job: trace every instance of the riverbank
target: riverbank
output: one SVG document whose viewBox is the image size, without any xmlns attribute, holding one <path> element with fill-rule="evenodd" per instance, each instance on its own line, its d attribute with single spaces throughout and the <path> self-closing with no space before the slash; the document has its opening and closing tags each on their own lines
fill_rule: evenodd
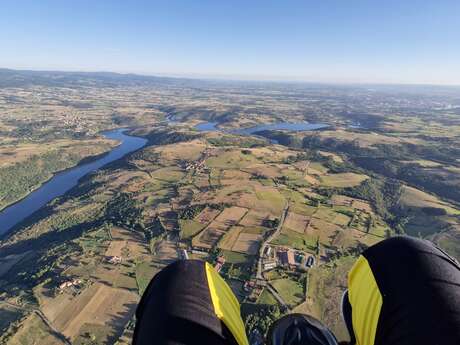
<svg viewBox="0 0 460 345">
<path fill-rule="evenodd" d="M 22 199 L 11 205 L 3 209 L 0 213 L 0 237 L 8 233 L 11 229 L 34 213 L 36 211 L 53 199 L 64 194 L 76 185 L 81 178 L 89 173 L 99 169 L 105 165 L 141 148 L 147 143 L 147 139 L 132 136 L 124 134 L 128 129 L 119 129 L 102 133 L 106 138 L 118 141 L 120 144 L 108 151 L 91 160 L 56 173 L 47 181 L 43 183 L 35 190 L 31 192 Z"/>
<path fill-rule="evenodd" d="M 92 155 L 86 156 L 78 160 L 73 160 L 72 156 L 65 162 L 62 154 L 60 154 L 55 158 L 59 159 L 59 165 L 54 168 L 49 169 L 49 171 L 40 172 L 36 172 L 37 175 L 44 174 L 43 178 L 32 176 L 28 181 L 38 179 L 37 183 L 28 186 L 28 190 L 21 193 L 17 193 L 13 200 L 5 204 L 0 204 L 0 212 L 9 207 L 19 202 L 33 192 L 41 187 L 55 176 L 55 175 L 77 167 L 83 165 L 93 162 L 101 158 L 114 148 L 120 144 L 119 141 L 107 149 Z M 53 162 L 41 157 L 32 157 L 32 159 L 37 161 L 37 166 L 45 167 L 49 164 L 53 164 Z M 18 169 L 21 169 L 20 165 L 31 165 L 29 166 L 25 167 L 29 169 L 28 173 L 31 174 L 36 171 L 29 171 L 31 170 L 35 170 L 39 167 L 35 167 L 28 161 L 21 162 L 14 166 L 8 167 L 9 169 L 14 168 L 19 165 Z M 12 177 L 19 178 L 18 174 L 16 174 Z M 1 181 L 5 184 L 9 182 Z"/>
</svg>

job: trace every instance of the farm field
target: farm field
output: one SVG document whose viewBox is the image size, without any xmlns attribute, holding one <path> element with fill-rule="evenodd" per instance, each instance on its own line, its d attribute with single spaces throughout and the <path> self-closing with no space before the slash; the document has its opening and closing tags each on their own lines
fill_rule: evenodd
<svg viewBox="0 0 460 345">
<path fill-rule="evenodd" d="M 294 307 L 302 302 L 305 298 L 305 290 L 302 282 L 287 278 L 280 279 L 272 280 L 270 283 L 275 289 L 283 298 L 289 306 Z"/>
</svg>

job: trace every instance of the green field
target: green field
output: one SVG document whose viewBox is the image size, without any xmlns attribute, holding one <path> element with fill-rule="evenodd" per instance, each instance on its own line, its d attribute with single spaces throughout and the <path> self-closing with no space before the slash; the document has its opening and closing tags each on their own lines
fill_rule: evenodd
<svg viewBox="0 0 460 345">
<path fill-rule="evenodd" d="M 316 239 L 290 230 L 284 229 L 271 243 L 275 245 L 279 245 L 288 246 L 299 250 L 303 250 L 309 252 L 314 253 L 316 249 Z"/>
<path fill-rule="evenodd" d="M 179 222 L 180 227 L 181 231 L 181 239 L 186 239 L 190 238 L 194 236 L 203 229 L 207 225 L 204 225 L 196 221 L 187 219 L 180 219 Z"/>
<path fill-rule="evenodd" d="M 259 304 L 266 305 L 278 305 L 278 303 L 274 296 L 266 289 L 264 289 L 261 294 L 257 300 L 258 305 Z"/>
<path fill-rule="evenodd" d="M 363 175 L 352 173 L 341 173 L 337 174 L 333 174 L 322 176 L 321 179 L 322 185 L 328 187 L 332 187 L 343 188 L 356 186 L 360 184 L 369 177 L 365 176 L 367 175 Z"/>
<path fill-rule="evenodd" d="M 150 263 L 148 262 L 141 262 L 143 263 L 138 263 L 136 266 L 135 272 L 137 285 L 138 287 L 139 295 L 142 295 L 149 283 L 153 276 L 158 272 L 158 268 L 157 268 Z"/>
<path fill-rule="evenodd" d="M 305 295 L 304 286 L 302 282 L 290 279 L 278 279 L 270 282 L 276 290 L 287 304 L 291 307 L 293 307 L 301 303 L 305 300 Z"/>
</svg>

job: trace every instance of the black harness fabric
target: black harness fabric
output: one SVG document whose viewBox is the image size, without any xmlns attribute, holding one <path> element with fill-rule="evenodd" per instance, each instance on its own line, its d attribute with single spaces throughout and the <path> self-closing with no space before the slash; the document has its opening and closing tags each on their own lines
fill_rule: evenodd
<svg viewBox="0 0 460 345">
<path fill-rule="evenodd" d="M 232 335 L 215 314 L 209 290 L 204 262 L 197 260 L 182 260 L 171 264 L 158 273 L 151 281 L 140 302 L 136 312 L 136 324 L 133 341 L 133 345 L 150 345 L 154 344 L 163 345 L 190 345 L 195 344 L 234 345 L 235 341 Z"/>
<path fill-rule="evenodd" d="M 369 263 L 383 299 L 383 303 L 379 318 L 375 340 L 375 345 L 422 345 L 427 344 L 460 345 L 460 268 L 458 262 L 428 241 L 407 237 L 396 237 L 384 241 L 369 248 L 363 254 Z"/>
</svg>

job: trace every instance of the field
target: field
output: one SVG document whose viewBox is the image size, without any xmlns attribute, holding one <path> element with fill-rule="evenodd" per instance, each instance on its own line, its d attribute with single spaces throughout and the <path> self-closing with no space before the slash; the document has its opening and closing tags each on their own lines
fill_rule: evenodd
<svg viewBox="0 0 460 345">
<path fill-rule="evenodd" d="M 368 176 L 352 173 L 341 173 L 337 174 L 330 174 L 322 176 L 321 179 L 322 184 L 328 187 L 351 187 L 356 186 L 360 184 L 369 177 Z"/>
<path fill-rule="evenodd" d="M 294 212 L 289 211 L 284 224 L 285 227 L 297 232 L 302 233 L 304 233 L 310 221 L 310 217 L 294 213 Z"/>
<path fill-rule="evenodd" d="M 236 225 L 239 221 L 246 213 L 247 209 L 239 207 L 231 207 L 224 210 L 197 236 L 193 238 L 192 243 L 195 246 L 202 248 L 206 248 L 210 249 L 216 245 L 220 239 L 231 226 Z"/>
<path fill-rule="evenodd" d="M 240 226 L 233 226 L 223 237 L 220 241 L 218 246 L 222 249 L 231 251 L 239 237 L 240 233 L 244 230 L 244 227 Z"/>
<path fill-rule="evenodd" d="M 185 239 L 193 237 L 195 235 L 203 229 L 206 226 L 196 221 L 190 220 L 179 220 L 179 222 L 181 230 L 181 239 Z"/>
<path fill-rule="evenodd" d="M 202 224 L 207 224 L 209 223 L 218 216 L 220 212 L 219 210 L 207 207 L 194 219 L 198 222 Z"/>
<path fill-rule="evenodd" d="M 35 313 L 31 313 L 31 315 L 27 318 L 19 329 L 8 342 L 8 345 L 61 345 L 65 344 L 61 336 L 55 334 L 48 326 L 39 315 Z"/>
<path fill-rule="evenodd" d="M 319 238 L 320 242 L 326 245 L 330 245 L 338 232 L 344 231 L 338 226 L 334 224 L 318 218 L 313 218 L 305 232 L 305 234 L 311 238 Z"/>
<path fill-rule="evenodd" d="M 409 207 L 420 208 L 427 207 L 440 208 L 445 210 L 448 214 L 452 214 L 456 215 L 460 214 L 460 212 L 438 198 L 434 196 L 419 190 L 411 187 L 405 186 L 403 189 L 401 200 L 402 205 Z"/>
<path fill-rule="evenodd" d="M 242 232 L 243 233 L 240 233 L 237 240 L 235 244 L 233 245 L 232 250 L 236 252 L 239 252 L 251 255 L 255 255 L 258 251 L 259 245 L 260 239 L 261 241 L 261 236 L 257 234 L 254 234 Z"/>
<path fill-rule="evenodd" d="M 271 242 L 271 244 L 284 246 L 288 246 L 296 249 L 314 253 L 316 249 L 316 243 L 317 237 L 309 236 L 302 234 L 283 228 L 281 233 Z"/>
<path fill-rule="evenodd" d="M 86 324 L 110 325 L 106 335 L 109 338 L 116 338 L 120 331 L 131 317 L 135 310 L 138 300 L 138 295 L 134 293 L 120 289 L 113 288 L 99 283 L 95 283 L 65 306 L 60 306 L 59 312 L 55 314 L 54 318 L 49 317 L 54 314 L 46 307 L 45 314 L 60 332 L 66 336 L 72 339 L 81 333 L 81 328 Z"/>
<path fill-rule="evenodd" d="M 271 218 L 271 214 L 266 212 L 253 210 L 250 210 L 243 218 L 240 222 L 239 224 L 243 226 L 249 227 L 260 226 L 264 226 L 266 220 Z"/>
<path fill-rule="evenodd" d="M 98 341 L 110 341 L 118 338 L 128 320 L 132 317 L 139 299 L 138 291 L 143 289 L 156 271 L 153 267 L 146 264 L 134 266 L 136 279 L 130 276 L 131 269 L 130 260 L 137 260 L 149 254 L 139 234 L 120 228 L 115 227 L 110 230 L 111 239 L 103 256 L 102 262 L 96 265 L 90 263 L 68 268 L 66 274 L 73 277 L 80 276 L 86 283 L 77 288 L 79 293 L 72 292 L 72 289 L 62 291 L 53 298 L 48 297 L 53 292 L 43 288 L 36 291 L 40 304 L 41 309 L 51 324 L 65 336 L 75 340 L 87 331 L 88 327 L 99 328 L 98 334 Z M 104 261 L 112 257 L 119 257 L 127 263 L 111 265 Z"/>
<path fill-rule="evenodd" d="M 257 301 L 258 304 L 267 305 L 278 305 L 278 303 L 271 293 L 267 290 L 269 289 L 264 289 L 259 297 Z"/>
<path fill-rule="evenodd" d="M 272 280 L 270 283 L 281 296 L 283 299 L 289 306 L 294 307 L 301 303 L 305 300 L 305 290 L 303 284 L 299 281 L 294 280 L 286 278 L 284 279 L 280 279 Z"/>
</svg>

